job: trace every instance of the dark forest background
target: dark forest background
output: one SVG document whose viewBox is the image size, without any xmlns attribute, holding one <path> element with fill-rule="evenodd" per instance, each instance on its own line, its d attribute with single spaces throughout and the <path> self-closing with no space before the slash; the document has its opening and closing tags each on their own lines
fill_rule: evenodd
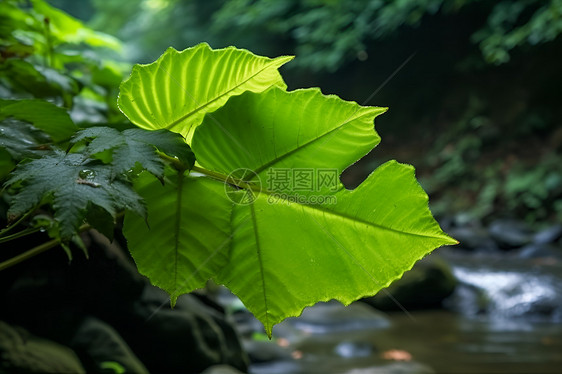
<svg viewBox="0 0 562 374">
<path fill-rule="evenodd" d="M 533 223 L 562 220 L 562 37 L 562 0 L 479 1 L 475 0 L 399 0 L 395 1 L 295 0 L 124 0 L 111 2 L 102 0 L 51 0 L 52 4 L 83 20 L 93 28 L 116 36 L 125 42 L 123 58 L 129 61 L 146 63 L 154 60 L 170 45 L 180 50 L 206 40 L 214 49 L 232 45 L 271 57 L 286 54 L 296 55 L 296 59 L 285 67 L 283 72 L 290 89 L 319 85 L 325 93 L 334 93 L 361 104 L 390 107 L 390 111 L 377 119 L 376 127 L 383 139 L 378 147 L 343 176 L 350 188 L 357 184 L 376 166 L 392 158 L 415 165 L 422 184 L 430 194 L 432 211 L 439 216 L 461 215 L 466 219 L 518 218 Z"/>
</svg>

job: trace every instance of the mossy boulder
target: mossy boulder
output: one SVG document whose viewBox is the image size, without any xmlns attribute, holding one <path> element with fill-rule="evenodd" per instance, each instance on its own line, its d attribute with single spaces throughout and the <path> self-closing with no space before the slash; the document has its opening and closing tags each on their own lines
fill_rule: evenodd
<svg viewBox="0 0 562 374">
<path fill-rule="evenodd" d="M 23 328 L 0 321 L 0 373 L 70 373 L 80 374 L 86 372 L 76 354 L 70 348 L 50 340 L 38 337 L 30 333 Z"/>
<path fill-rule="evenodd" d="M 457 282 L 448 263 L 441 258 L 433 254 L 416 263 L 412 269 L 404 274 L 402 278 L 394 282 L 387 288 L 381 291 L 374 296 L 362 300 L 378 309 L 387 311 L 400 310 L 401 306 L 408 310 L 419 309 L 424 309 L 441 308 L 443 300 L 452 294 L 455 289 Z"/>
</svg>

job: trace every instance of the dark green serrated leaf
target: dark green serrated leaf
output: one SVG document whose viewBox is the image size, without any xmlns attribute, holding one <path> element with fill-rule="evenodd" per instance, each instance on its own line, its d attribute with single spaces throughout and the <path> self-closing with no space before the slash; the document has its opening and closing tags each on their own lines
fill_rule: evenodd
<svg viewBox="0 0 562 374">
<path fill-rule="evenodd" d="M 71 240 L 71 242 L 77 246 L 83 253 L 86 259 L 89 259 L 89 254 L 88 249 L 82 239 L 80 235 L 74 235 Z"/>
<path fill-rule="evenodd" d="M 69 245 L 63 242 L 59 244 L 61 245 L 61 246 L 68 258 L 69 263 L 73 260 L 72 252 Z"/>
<path fill-rule="evenodd" d="M 56 142 L 63 141 L 69 139 L 78 128 L 72 121 L 66 110 L 46 101 L 40 100 L 0 100 L 0 120 L 5 118 L 12 117 L 30 123 L 47 134 Z"/>
<path fill-rule="evenodd" d="M 108 214 L 114 218 L 118 210 L 130 210 L 144 217 L 146 212 L 140 197 L 127 182 L 111 178 L 111 167 L 92 159 L 87 158 L 80 154 L 66 154 L 57 150 L 48 155 L 20 166 L 12 173 L 12 178 L 5 183 L 9 186 L 20 182 L 24 187 L 13 197 L 8 213 L 8 217 L 17 217 L 36 206 L 44 199 L 51 201 L 54 212 L 54 218 L 58 222 L 61 238 L 70 239 L 84 222 L 88 208 L 93 205 L 105 210 Z"/>
<path fill-rule="evenodd" d="M 16 161 L 26 158 L 35 158 L 40 157 L 49 149 L 49 145 L 53 141 L 48 135 L 32 126 L 31 124 L 10 118 L 0 122 L 0 147 L 6 150 L 11 156 Z"/>
<path fill-rule="evenodd" d="M 74 144 L 85 140 L 89 142 L 85 151 L 92 155 L 96 155 L 109 150 L 112 150 L 112 163 L 115 173 L 120 174 L 133 169 L 137 163 L 154 175 L 162 180 L 164 172 L 164 164 L 157 151 L 176 157 L 190 169 L 194 165 L 195 158 L 190 148 L 185 142 L 181 135 L 165 130 L 150 131 L 139 129 L 129 129 L 122 132 L 106 127 L 92 127 L 81 131 L 71 140 Z"/>
<path fill-rule="evenodd" d="M 108 127 L 91 127 L 80 131 L 72 138 L 71 143 L 77 143 L 86 140 L 91 140 L 88 145 L 88 149 L 87 150 L 89 154 L 94 155 L 117 147 L 123 144 L 122 134 L 118 130 Z"/>
<path fill-rule="evenodd" d="M 168 155 L 176 157 L 183 163 L 187 164 L 190 170 L 193 166 L 195 161 L 195 157 L 189 146 L 181 135 L 165 130 L 148 131 L 141 129 L 129 129 L 122 132 L 125 136 L 140 142 L 153 145 L 161 151 Z"/>
</svg>

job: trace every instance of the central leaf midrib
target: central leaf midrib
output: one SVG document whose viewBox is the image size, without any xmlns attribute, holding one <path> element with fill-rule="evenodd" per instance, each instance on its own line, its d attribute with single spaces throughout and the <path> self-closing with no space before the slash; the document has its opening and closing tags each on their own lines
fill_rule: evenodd
<svg viewBox="0 0 562 374">
<path fill-rule="evenodd" d="M 291 205 L 292 204 L 313 210 L 318 211 L 343 218 L 347 220 L 365 224 L 372 227 L 388 231 L 417 237 L 439 239 L 447 239 L 448 237 L 441 236 L 427 235 L 405 231 L 398 229 L 367 221 L 366 220 L 344 214 L 340 212 L 324 208 L 319 205 L 307 204 L 302 204 L 298 202 L 283 198 L 283 194 L 263 189 L 259 191 L 252 191 L 260 194 L 264 194 L 268 196 L 274 196 L 278 199 L 283 200 L 283 204 Z M 223 180 L 217 179 L 214 173 L 214 177 L 208 176 L 204 176 L 218 183 L 227 183 Z M 254 206 L 255 202 L 250 205 Z"/>
<path fill-rule="evenodd" d="M 265 321 L 266 319 L 265 327 L 269 334 L 270 326 L 269 317 L 269 313 L 267 299 L 267 294 L 266 290 L 264 269 L 263 264 L 262 258 L 261 247 L 258 232 L 256 217 L 255 212 L 255 208 L 253 203 L 250 204 L 250 209 L 252 220 L 252 225 L 254 233 L 255 238 L 257 255 L 258 259 L 259 269 L 263 287 L 262 291 L 263 293 L 265 312 Z"/>
<path fill-rule="evenodd" d="M 170 130 L 180 123 L 198 112 L 231 92 L 236 89 L 240 87 L 246 83 L 250 80 L 254 78 L 272 65 L 277 62 L 277 60 L 273 60 L 258 71 L 245 80 L 236 85 L 230 89 L 224 92 L 213 99 L 198 107 L 176 120 L 172 122 L 172 123 L 165 127 L 165 129 Z M 272 83 L 269 87 L 273 86 Z"/>
<path fill-rule="evenodd" d="M 400 234 L 426 238 L 445 239 L 443 236 L 437 236 L 414 233 L 397 229 L 372 222 L 367 221 L 356 217 L 352 217 L 346 214 L 336 211 L 328 209 L 323 208 L 319 205 L 305 204 L 301 204 L 297 202 L 291 202 L 286 199 L 282 199 L 290 206 L 290 204 L 296 204 L 304 209 L 308 209 L 318 211 L 325 213 L 351 221 L 365 224 L 374 228 L 382 229 Z M 277 196 L 281 198 L 283 196 Z"/>
<path fill-rule="evenodd" d="M 269 161 L 253 171 L 258 174 L 275 164 L 283 160 L 297 152 L 301 150 L 331 134 L 339 130 L 344 126 L 355 120 L 356 120 L 373 113 L 373 111 L 369 111 L 367 112 L 355 117 L 351 117 L 335 127 L 317 137 L 316 137 L 301 145 Z"/>
</svg>

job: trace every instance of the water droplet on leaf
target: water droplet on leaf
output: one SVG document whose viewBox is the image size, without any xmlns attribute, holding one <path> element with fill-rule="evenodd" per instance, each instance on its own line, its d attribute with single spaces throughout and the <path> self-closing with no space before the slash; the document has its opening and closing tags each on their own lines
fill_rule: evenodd
<svg viewBox="0 0 562 374">
<path fill-rule="evenodd" d="M 84 169 L 79 172 L 79 177 L 84 180 L 88 180 L 90 181 L 94 180 L 96 175 L 95 171 L 87 169 Z"/>
</svg>

